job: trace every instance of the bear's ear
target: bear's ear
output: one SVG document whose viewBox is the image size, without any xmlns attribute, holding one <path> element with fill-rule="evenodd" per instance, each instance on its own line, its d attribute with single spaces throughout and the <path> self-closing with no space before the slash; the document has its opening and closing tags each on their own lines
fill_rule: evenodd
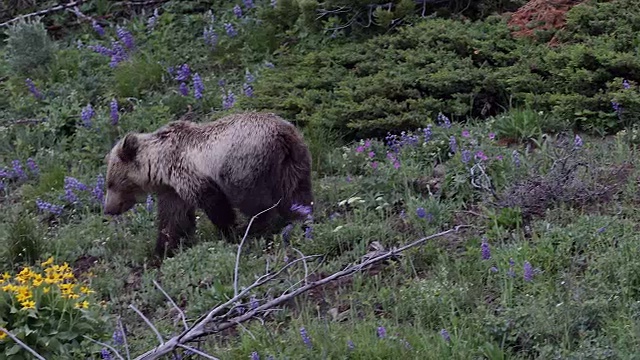
<svg viewBox="0 0 640 360">
<path fill-rule="evenodd" d="M 129 133 L 124 137 L 122 145 L 118 155 L 123 162 L 128 162 L 133 161 L 136 157 L 138 151 L 139 143 L 137 136 L 133 133 Z"/>
</svg>

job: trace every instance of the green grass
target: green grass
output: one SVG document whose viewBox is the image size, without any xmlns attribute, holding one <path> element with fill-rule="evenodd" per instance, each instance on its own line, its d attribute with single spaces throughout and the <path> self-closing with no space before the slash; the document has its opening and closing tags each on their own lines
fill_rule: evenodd
<svg viewBox="0 0 640 360">
<path fill-rule="evenodd" d="M 305 263 L 314 280 L 341 270 L 370 252 L 374 243 L 389 249 L 459 225 L 470 225 L 462 231 L 428 241 L 394 259 L 299 296 L 274 311 L 200 343 L 201 348 L 221 359 L 247 359 L 255 350 L 263 360 L 270 354 L 276 359 L 530 359 L 635 358 L 639 344 L 640 248 L 636 224 L 640 219 L 634 130 L 605 138 L 580 134 L 584 145 L 574 149 L 575 134 L 565 131 L 567 119 L 534 107 L 515 107 L 485 121 L 456 122 L 447 129 L 414 106 L 408 124 L 432 125 L 428 140 L 423 129 L 396 138 L 403 145 L 397 153 L 380 139 L 364 139 L 345 144 L 338 129 L 359 121 L 353 115 L 337 126 L 326 126 L 316 109 L 332 114 L 331 122 L 344 116 L 339 107 L 326 108 L 342 96 L 331 87 L 344 80 L 337 72 L 304 79 L 310 86 L 293 82 L 269 89 L 260 76 L 269 73 L 268 61 L 274 61 L 282 79 L 300 74 L 302 65 L 287 63 L 302 58 L 318 67 L 327 66 L 319 56 L 327 39 L 308 34 L 299 46 L 289 44 L 279 25 L 264 31 L 252 21 L 234 38 L 226 37 L 220 23 L 230 21 L 242 26 L 227 9 L 217 9 L 219 48 L 212 51 L 200 37 L 208 19 L 203 13 L 185 14 L 163 12 L 154 30 L 147 30 L 145 17 L 124 23 L 137 39 L 131 58 L 112 70 L 108 58 L 76 46 L 75 40 L 109 46 L 87 27 L 68 34 L 69 45 L 58 39 L 52 60 L 40 67 L 33 80 L 46 97 L 39 101 L 30 95 L 22 77 L 11 73 L 2 92 L 9 94 L 0 103 L 0 163 L 9 170 L 18 158 L 28 177 L 17 181 L 4 179 L 0 200 L 0 271 L 17 273 L 22 267 L 54 256 L 57 263 L 67 262 L 82 276 L 92 272 L 91 284 L 111 321 L 102 331 L 108 344 L 119 316 L 126 325 L 131 354 L 140 354 L 157 345 L 155 335 L 128 306 L 139 308 L 167 338 L 182 331 L 180 316 L 154 284 L 155 279 L 192 321 L 234 295 L 233 280 L 237 245 L 223 241 L 205 215 L 199 213 L 196 241 L 159 265 L 151 260 L 156 233 L 156 206 L 140 206 L 116 219 L 103 216 L 93 193 L 105 171 L 103 158 L 115 141 L 128 131 L 151 131 L 191 110 L 195 121 L 213 120 L 228 113 L 250 109 L 251 99 L 242 92 L 248 70 L 258 79 L 254 90 L 285 101 L 277 104 L 280 113 L 294 113 L 312 121 L 298 123 L 313 154 L 313 183 L 316 202 L 311 234 L 296 224 L 289 236 L 290 246 L 285 246 L 282 234 L 248 239 L 239 266 L 239 287 L 247 287 L 259 276 L 303 254 L 321 256 Z M 260 304 L 303 282 L 305 267 L 294 266 L 278 280 L 251 291 Z M 188 97 L 179 95 L 179 82 L 166 69 L 185 63 L 202 76 L 205 88 L 202 99 L 195 99 L 192 80 Z M 73 177 L 87 186 L 86 190 L 73 190 L 78 200 L 72 204 L 64 197 Z M 89 127 L 83 127 L 79 114 L 89 102 L 96 111 Z M 388 46 L 404 46 L 397 35 L 380 35 L 367 44 L 394 42 Z M 392 71 L 370 51 L 364 64 L 376 64 L 376 73 Z M 231 109 L 222 109 L 222 95 L 232 90 L 239 102 Z M 59 215 L 38 210 L 41 200 L 64 207 Z M 119 123 L 111 124 L 109 103 L 118 100 Z M 81 346 L 98 358 L 101 346 L 83 342 Z M 1 297 L 0 314 L 10 313 L 6 297 Z M 39 124 L 16 123 L 16 119 L 47 119 Z M 483 259 L 483 237 L 489 243 L 490 259 Z M 638 96 L 634 88 L 622 97 L 630 102 Z M 39 165 L 38 172 L 27 169 L 28 157 Z M 511 41 L 501 27 L 500 44 Z M 302 340 L 302 327 L 310 339 L 310 347 Z M 457 98 L 447 106 L 464 108 Z M 0 324 L 11 327 L 9 315 Z M 378 130 L 394 125 L 380 122 Z M 559 168 L 566 161 L 568 173 Z M 457 149 L 451 153 L 451 137 Z M 362 77 L 357 86 L 368 85 Z M 363 109 L 350 108 L 352 115 Z M 0 69 L 9 68 L 4 59 Z"/>
</svg>

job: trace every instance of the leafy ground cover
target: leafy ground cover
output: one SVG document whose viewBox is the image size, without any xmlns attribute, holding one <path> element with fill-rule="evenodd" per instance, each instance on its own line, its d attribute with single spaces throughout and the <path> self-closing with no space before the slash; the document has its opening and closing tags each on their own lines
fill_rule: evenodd
<svg viewBox="0 0 640 360">
<path fill-rule="evenodd" d="M 297 224 L 272 237 L 250 238 L 241 256 L 239 284 L 247 286 L 258 276 L 301 255 L 319 254 L 319 259 L 291 269 L 284 279 L 253 291 L 242 306 L 263 304 L 311 274 L 309 281 L 331 274 L 381 248 L 391 248 L 458 225 L 470 226 L 408 251 L 391 260 L 302 295 L 258 319 L 206 339 L 199 348 L 222 359 L 259 358 L 440 359 L 633 358 L 640 341 L 638 315 L 638 215 L 637 122 L 640 107 L 637 19 L 627 0 L 582 3 L 567 12 L 563 30 L 548 29 L 535 40 L 513 36 L 506 20 L 496 16 L 471 21 L 440 15 L 428 18 L 406 11 L 407 2 L 397 2 L 392 14 L 411 26 L 385 26 L 383 10 L 376 10 L 377 28 L 337 27 L 342 15 L 317 22 L 311 2 L 286 1 L 224 4 L 205 2 L 167 2 L 132 14 L 118 13 L 95 0 L 77 10 L 91 17 L 63 34 L 50 22 L 77 22 L 78 15 L 67 11 L 38 22 L 10 27 L 3 50 L 0 103 L 0 254 L 3 274 L 0 295 L 0 325 L 47 358 L 115 358 L 114 352 L 81 336 L 86 335 L 126 353 L 117 320 L 124 324 L 129 353 L 137 355 L 157 345 L 155 335 L 128 305 L 133 304 L 166 336 L 182 331 L 179 314 L 154 284 L 155 280 L 191 320 L 232 296 L 237 245 L 222 241 L 206 217 L 199 217 L 195 244 L 159 264 L 149 261 L 154 246 L 156 206 L 154 196 L 119 218 L 107 218 L 100 212 L 104 194 L 104 155 L 127 131 L 150 131 L 180 117 L 202 122 L 247 109 L 275 111 L 303 128 L 314 158 L 314 191 L 317 203 L 309 228 Z M 9 338 L 0 334 L 0 358 L 26 359 L 30 356 Z M 196 358 L 181 349 L 172 358 Z M 555 47 L 546 46 L 553 36 Z"/>
</svg>

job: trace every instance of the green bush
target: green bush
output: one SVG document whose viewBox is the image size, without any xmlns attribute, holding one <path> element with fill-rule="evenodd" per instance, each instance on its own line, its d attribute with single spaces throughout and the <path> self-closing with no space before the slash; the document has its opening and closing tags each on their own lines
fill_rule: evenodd
<svg viewBox="0 0 640 360">
<path fill-rule="evenodd" d="M 44 25 L 38 20 L 30 22 L 20 21 L 15 24 L 10 26 L 8 32 L 7 45 L 8 61 L 12 69 L 16 72 L 22 74 L 27 74 L 32 73 L 41 66 L 46 65 L 52 58 L 54 50 L 54 45 L 48 35 Z"/>
<path fill-rule="evenodd" d="M 588 43 L 568 43 L 556 48 L 535 44 L 523 39 L 514 39 L 504 21 L 493 19 L 482 22 L 465 22 L 441 19 L 429 19 L 408 27 L 399 28 L 396 33 L 376 37 L 361 43 L 331 44 L 322 49 L 302 54 L 289 54 L 280 58 L 275 69 L 264 72 L 255 85 L 256 98 L 243 100 L 243 106 L 274 111 L 313 127 L 335 130 L 349 138 L 382 136 L 389 131 L 399 131 L 423 126 L 441 112 L 454 119 L 493 116 L 510 107 L 519 107 L 527 103 L 541 111 L 548 112 L 549 119 L 542 131 L 565 129 L 571 127 L 595 133 L 611 133 L 629 125 L 617 120 L 610 102 L 621 95 L 616 92 L 626 79 L 633 83 L 640 78 L 640 59 L 633 48 L 620 48 L 615 38 L 608 35 L 591 38 Z M 626 97 L 628 119 L 638 119 L 634 99 Z M 616 30 L 628 35 L 636 29 L 623 21 Z"/>
</svg>

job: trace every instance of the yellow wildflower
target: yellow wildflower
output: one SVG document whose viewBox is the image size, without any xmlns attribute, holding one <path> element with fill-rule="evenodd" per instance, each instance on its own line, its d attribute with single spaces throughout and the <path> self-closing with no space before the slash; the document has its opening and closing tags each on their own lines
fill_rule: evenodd
<svg viewBox="0 0 640 360">
<path fill-rule="evenodd" d="M 53 257 L 48 258 L 46 261 L 45 261 L 41 263 L 42 268 L 43 267 L 46 267 L 52 264 L 54 260 Z"/>
<path fill-rule="evenodd" d="M 45 294 L 50 292 L 50 287 L 44 287 L 43 289 L 43 293 Z"/>
<path fill-rule="evenodd" d="M 5 332 L 1 331 L 0 332 L 0 340 L 3 340 L 8 336 Z"/>
<path fill-rule="evenodd" d="M 23 310 L 28 309 L 35 309 L 35 301 L 31 300 L 26 301 L 22 302 L 21 301 L 22 308 Z"/>
<path fill-rule="evenodd" d="M 2 290 L 6 292 L 13 292 L 18 287 L 10 283 L 2 287 Z"/>
<path fill-rule="evenodd" d="M 20 292 L 16 297 L 16 299 L 20 302 L 26 301 L 27 300 L 31 298 L 32 298 L 32 294 L 29 292 Z"/>
<path fill-rule="evenodd" d="M 83 293 L 88 294 L 96 292 L 92 290 L 85 286 L 82 286 L 80 290 Z"/>
<path fill-rule="evenodd" d="M 75 307 L 78 308 L 85 308 L 85 309 L 89 307 L 89 302 L 85 300 L 85 301 L 77 303 L 76 303 Z"/>
<path fill-rule="evenodd" d="M 2 276 L 2 280 L 5 281 L 9 280 L 13 277 L 7 272 L 5 272 Z"/>
</svg>

